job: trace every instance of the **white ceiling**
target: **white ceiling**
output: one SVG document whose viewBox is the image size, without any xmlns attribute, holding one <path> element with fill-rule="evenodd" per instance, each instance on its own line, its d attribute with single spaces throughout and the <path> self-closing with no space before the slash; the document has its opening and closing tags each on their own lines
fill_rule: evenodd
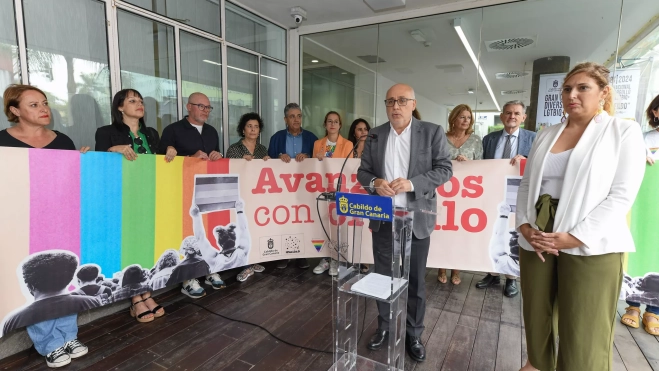
<svg viewBox="0 0 659 371">
<path fill-rule="evenodd" d="M 334 65 L 356 75 L 358 88 L 371 92 L 373 81 L 366 69 L 376 71 L 387 79 L 412 85 L 417 93 L 440 105 L 451 106 L 465 102 L 480 110 L 492 110 L 496 109 L 475 68 L 452 25 L 453 19 L 460 17 L 469 42 L 477 55 L 480 51 L 480 61 L 499 104 L 515 99 L 530 100 L 531 76 L 516 79 L 496 80 L 495 73 L 513 71 L 533 71 L 533 60 L 553 56 L 569 56 L 572 65 L 588 60 L 602 63 L 609 59 L 616 49 L 622 0 L 528 0 L 526 1 L 383 24 L 308 35 L 303 38 L 303 51 L 321 60 L 316 66 Z M 301 5 L 308 11 L 307 25 L 335 22 L 368 17 L 377 15 L 361 0 L 240 0 L 241 3 L 284 25 L 293 25 L 289 12 L 290 7 Z M 659 15 L 659 0 L 624 0 L 623 25 L 620 34 L 621 46 Z M 514 37 L 534 37 L 538 40 L 533 47 L 510 51 L 488 52 L 485 47 L 485 41 Z M 457 2 L 453 0 L 408 0 L 405 8 L 376 14 L 382 14 Z M 426 48 L 411 37 L 410 30 L 420 29 L 433 44 Z M 365 55 L 378 55 L 387 62 L 370 65 L 357 57 Z M 442 72 L 436 65 L 463 65 L 462 72 Z M 502 96 L 501 90 L 526 90 L 526 94 Z M 466 95 L 467 89 L 477 89 L 476 94 Z"/>
<path fill-rule="evenodd" d="M 501 5 L 386 24 L 356 28 L 305 36 L 315 42 L 303 42 L 304 52 L 320 57 L 324 61 L 355 73 L 354 63 L 347 63 L 347 59 L 378 72 L 390 80 L 412 84 L 417 93 L 439 104 L 451 106 L 464 102 L 480 110 L 497 110 L 481 80 L 477 80 L 477 71 L 453 28 L 452 22 L 454 18 L 460 17 L 468 39 L 476 54 L 480 45 L 480 61 L 500 106 L 507 101 L 515 99 L 530 100 L 531 76 L 516 79 L 496 80 L 495 73 L 513 71 L 533 71 L 533 60 L 553 56 L 570 56 L 572 65 L 587 60 L 603 63 L 615 53 L 621 4 L 621 0 L 539 0 Z M 625 0 L 621 45 L 638 31 L 659 12 L 659 1 Z M 535 46 L 519 50 L 488 52 L 484 46 L 487 41 L 514 37 L 534 37 L 538 39 Z M 432 40 L 431 47 L 425 47 L 411 38 L 410 31 L 418 28 Z M 378 53 L 386 62 L 377 65 L 364 63 L 357 56 Z M 464 66 L 463 73 L 444 72 L 436 68 L 437 65 L 456 65 Z M 501 90 L 526 90 L 526 94 L 502 96 Z M 467 92 L 469 88 L 478 90 L 476 95 L 454 95 Z M 330 50 L 345 57 L 329 57 Z"/>
<path fill-rule="evenodd" d="M 238 0 L 236 1 L 260 13 L 264 16 L 282 25 L 292 28 L 296 26 L 290 13 L 290 8 L 297 6 L 302 6 L 307 12 L 307 19 L 302 25 L 312 25 L 370 17 L 375 15 L 393 13 L 409 10 L 422 8 L 457 2 L 468 2 L 473 0 L 407 0 L 404 8 L 400 8 L 388 11 L 383 11 L 375 13 L 363 0 Z"/>
</svg>

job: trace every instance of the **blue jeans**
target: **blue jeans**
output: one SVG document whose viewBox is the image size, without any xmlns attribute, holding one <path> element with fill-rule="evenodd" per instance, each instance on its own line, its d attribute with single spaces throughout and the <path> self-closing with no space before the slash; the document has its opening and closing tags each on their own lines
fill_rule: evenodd
<svg viewBox="0 0 659 371">
<path fill-rule="evenodd" d="M 44 356 L 61 347 L 66 343 L 77 338 L 78 327 L 77 322 L 77 313 L 71 315 L 62 317 L 37 323 L 26 327 L 27 331 L 38 353 Z"/>
<path fill-rule="evenodd" d="M 652 306 L 648 305 L 646 305 L 646 312 L 653 313 L 651 314 L 659 315 L 659 307 Z M 641 304 L 636 302 L 626 301 L 626 303 L 630 306 L 636 307 L 640 307 Z"/>
</svg>

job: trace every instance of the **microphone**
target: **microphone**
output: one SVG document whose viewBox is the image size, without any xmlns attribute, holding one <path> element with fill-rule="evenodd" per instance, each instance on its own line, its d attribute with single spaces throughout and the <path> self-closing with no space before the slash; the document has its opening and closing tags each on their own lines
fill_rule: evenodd
<svg viewBox="0 0 659 371">
<path fill-rule="evenodd" d="M 342 179 L 343 171 L 348 159 L 352 157 L 351 156 L 358 146 L 361 140 L 364 136 L 363 136 L 358 139 L 357 141 L 348 155 L 345 159 L 342 165 L 337 182 L 337 187 L 335 192 L 332 193 L 341 192 Z M 369 133 L 369 134 L 365 135 L 366 138 L 369 139 L 368 138 L 377 140 L 378 136 L 377 134 L 373 134 Z"/>
</svg>

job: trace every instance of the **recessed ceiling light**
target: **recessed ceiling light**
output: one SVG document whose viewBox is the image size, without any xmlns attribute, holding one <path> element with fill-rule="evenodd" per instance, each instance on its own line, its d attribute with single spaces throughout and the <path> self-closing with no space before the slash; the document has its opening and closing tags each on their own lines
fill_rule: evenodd
<svg viewBox="0 0 659 371">
<path fill-rule="evenodd" d="M 345 72 L 340 73 L 343 75 L 347 75 L 349 73 Z"/>
<path fill-rule="evenodd" d="M 319 61 L 315 59 L 311 60 L 312 63 L 318 63 Z"/>
</svg>

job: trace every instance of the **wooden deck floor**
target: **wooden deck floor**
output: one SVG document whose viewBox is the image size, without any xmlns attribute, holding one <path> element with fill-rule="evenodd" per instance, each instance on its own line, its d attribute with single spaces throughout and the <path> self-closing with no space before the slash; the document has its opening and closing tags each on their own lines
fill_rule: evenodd
<svg viewBox="0 0 659 371">
<path fill-rule="evenodd" d="M 299 349 L 279 342 L 258 328 L 220 318 L 195 305 L 176 291 L 172 291 L 159 298 L 160 303 L 166 305 L 167 315 L 149 324 L 139 324 L 124 311 L 80 327 L 79 338 L 91 348 L 89 354 L 73 362 L 62 370 L 233 370 L 327 371 L 333 361 L 330 354 Z M 510 299 L 503 297 L 501 287 L 479 290 L 472 286 L 483 276 L 478 273 L 463 272 L 461 286 L 441 285 L 436 280 L 437 270 L 428 270 L 426 282 L 429 296 L 423 340 L 428 354 L 427 362 L 418 364 L 408 358 L 405 369 L 409 371 L 442 370 L 517 371 L 526 360 L 520 296 Z M 267 271 L 239 284 L 233 278 L 226 289 L 213 292 L 194 302 L 226 316 L 259 324 L 287 341 L 315 349 L 331 350 L 331 284 L 327 275 L 314 276 L 310 270 L 303 271 L 291 266 L 283 271 L 267 265 Z M 616 327 L 615 346 L 615 371 L 659 371 L 659 339 L 645 333 L 642 329 L 631 330 L 620 324 Z M 0 361 L 0 370 L 47 370 L 45 362 L 33 349 Z M 364 334 L 359 345 L 366 353 L 365 345 L 376 326 L 375 316 L 376 308 L 373 302 L 368 302 Z"/>
</svg>

